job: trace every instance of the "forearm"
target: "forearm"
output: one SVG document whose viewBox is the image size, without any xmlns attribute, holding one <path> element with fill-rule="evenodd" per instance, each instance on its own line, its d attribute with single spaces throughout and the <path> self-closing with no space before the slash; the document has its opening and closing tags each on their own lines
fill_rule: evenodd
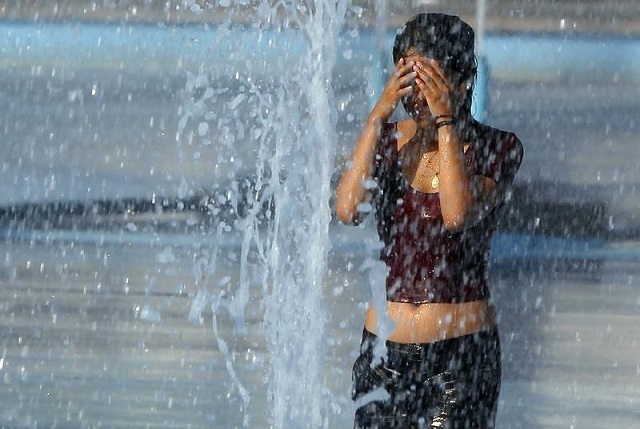
<svg viewBox="0 0 640 429">
<path fill-rule="evenodd" d="M 375 114 L 373 111 L 366 123 L 364 128 L 358 140 L 354 151 L 350 161 L 345 167 L 337 188 L 336 211 L 338 216 L 343 223 L 351 223 L 357 220 L 358 214 L 357 210 L 359 204 L 365 202 L 369 191 L 366 185 L 367 181 L 371 178 L 374 172 L 375 160 L 375 155 L 379 143 L 382 130 L 387 121 L 386 117 Z"/>
<path fill-rule="evenodd" d="M 440 154 L 439 181 L 440 204 L 445 225 L 449 230 L 459 230 L 464 228 L 474 217 L 475 198 L 472 183 L 466 168 L 464 148 L 455 127 L 451 125 L 438 128 L 438 146 Z"/>
</svg>

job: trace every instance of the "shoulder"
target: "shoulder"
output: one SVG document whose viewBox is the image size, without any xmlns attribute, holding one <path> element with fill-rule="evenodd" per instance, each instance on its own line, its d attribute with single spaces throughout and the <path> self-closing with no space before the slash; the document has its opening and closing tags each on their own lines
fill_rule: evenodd
<svg viewBox="0 0 640 429">
<path fill-rule="evenodd" d="M 475 173 L 489 178 L 497 183 L 501 183 L 507 185 L 512 182 L 521 164 L 524 152 L 522 143 L 515 133 L 506 131 L 480 124 L 475 124 L 469 132 L 469 138 L 473 147 L 472 162 L 472 167 Z"/>
<path fill-rule="evenodd" d="M 496 157 L 505 160 L 511 160 L 515 161 L 519 164 L 521 162 L 524 152 L 523 144 L 515 133 L 488 126 L 488 125 L 477 123 L 473 126 L 473 142 L 480 155 L 484 155 L 492 158 Z"/>
</svg>

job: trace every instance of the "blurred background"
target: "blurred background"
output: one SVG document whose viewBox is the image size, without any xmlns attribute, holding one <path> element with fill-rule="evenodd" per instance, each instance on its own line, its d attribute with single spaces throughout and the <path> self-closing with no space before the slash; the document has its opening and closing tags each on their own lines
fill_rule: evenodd
<svg viewBox="0 0 640 429">
<path fill-rule="evenodd" d="M 270 359 L 261 330 L 264 308 L 257 280 L 245 309 L 245 329 L 238 329 L 231 311 L 218 313 L 202 304 L 201 287 L 233 293 L 243 276 L 261 276 L 260 255 L 243 256 L 241 222 L 257 199 L 268 213 L 270 201 L 261 201 L 256 183 L 256 96 L 278 92 L 279 77 L 306 46 L 290 16 L 304 16 L 311 3 L 256 1 L 28 0 L 0 3 L 0 287 L 0 428 L 96 427 L 270 427 L 267 389 Z M 640 4 L 635 0 L 587 0 L 386 1 L 348 1 L 337 43 L 337 57 L 327 89 L 332 95 L 336 134 L 334 176 L 348 157 L 373 100 L 389 71 L 391 45 L 397 27 L 416 12 L 437 11 L 460 15 L 476 29 L 478 55 L 485 67 L 476 92 L 476 115 L 488 124 L 515 132 L 525 144 L 525 158 L 494 244 L 491 275 L 503 342 L 504 375 L 498 424 L 500 428 L 561 428 L 640 427 L 640 268 L 640 165 L 637 141 L 640 127 Z M 325 357 L 330 427 L 351 427 L 350 371 L 361 333 L 363 308 L 370 295 L 367 274 L 360 268 L 370 257 L 374 240 L 371 223 L 352 229 L 331 221 L 325 300 L 329 339 Z"/>
</svg>

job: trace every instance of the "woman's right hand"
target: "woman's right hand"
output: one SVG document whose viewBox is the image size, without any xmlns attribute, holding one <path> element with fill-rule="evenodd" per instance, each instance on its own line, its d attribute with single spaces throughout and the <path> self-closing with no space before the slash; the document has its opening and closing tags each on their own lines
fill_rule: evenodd
<svg viewBox="0 0 640 429">
<path fill-rule="evenodd" d="M 384 123 L 391 117 L 401 99 L 405 96 L 410 94 L 413 90 L 412 84 L 417 76 L 417 72 L 413 71 L 414 61 L 407 62 L 404 58 L 401 58 L 395 68 L 373 110 L 372 115 L 377 119 L 381 119 Z"/>
</svg>

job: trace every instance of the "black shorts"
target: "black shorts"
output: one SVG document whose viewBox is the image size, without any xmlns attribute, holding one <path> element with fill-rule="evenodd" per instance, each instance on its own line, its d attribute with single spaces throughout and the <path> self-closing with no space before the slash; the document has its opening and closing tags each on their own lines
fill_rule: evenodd
<svg viewBox="0 0 640 429">
<path fill-rule="evenodd" d="M 356 403 L 355 428 L 405 428 L 490 429 L 494 427 L 501 378 L 500 343 L 497 328 L 451 339 L 426 344 L 405 344 L 386 341 L 387 354 L 382 356 L 382 360 L 373 365 L 374 354 L 373 347 L 378 340 L 377 336 L 365 330 L 361 345 L 361 352 L 353 367 L 353 398 Z"/>
</svg>

